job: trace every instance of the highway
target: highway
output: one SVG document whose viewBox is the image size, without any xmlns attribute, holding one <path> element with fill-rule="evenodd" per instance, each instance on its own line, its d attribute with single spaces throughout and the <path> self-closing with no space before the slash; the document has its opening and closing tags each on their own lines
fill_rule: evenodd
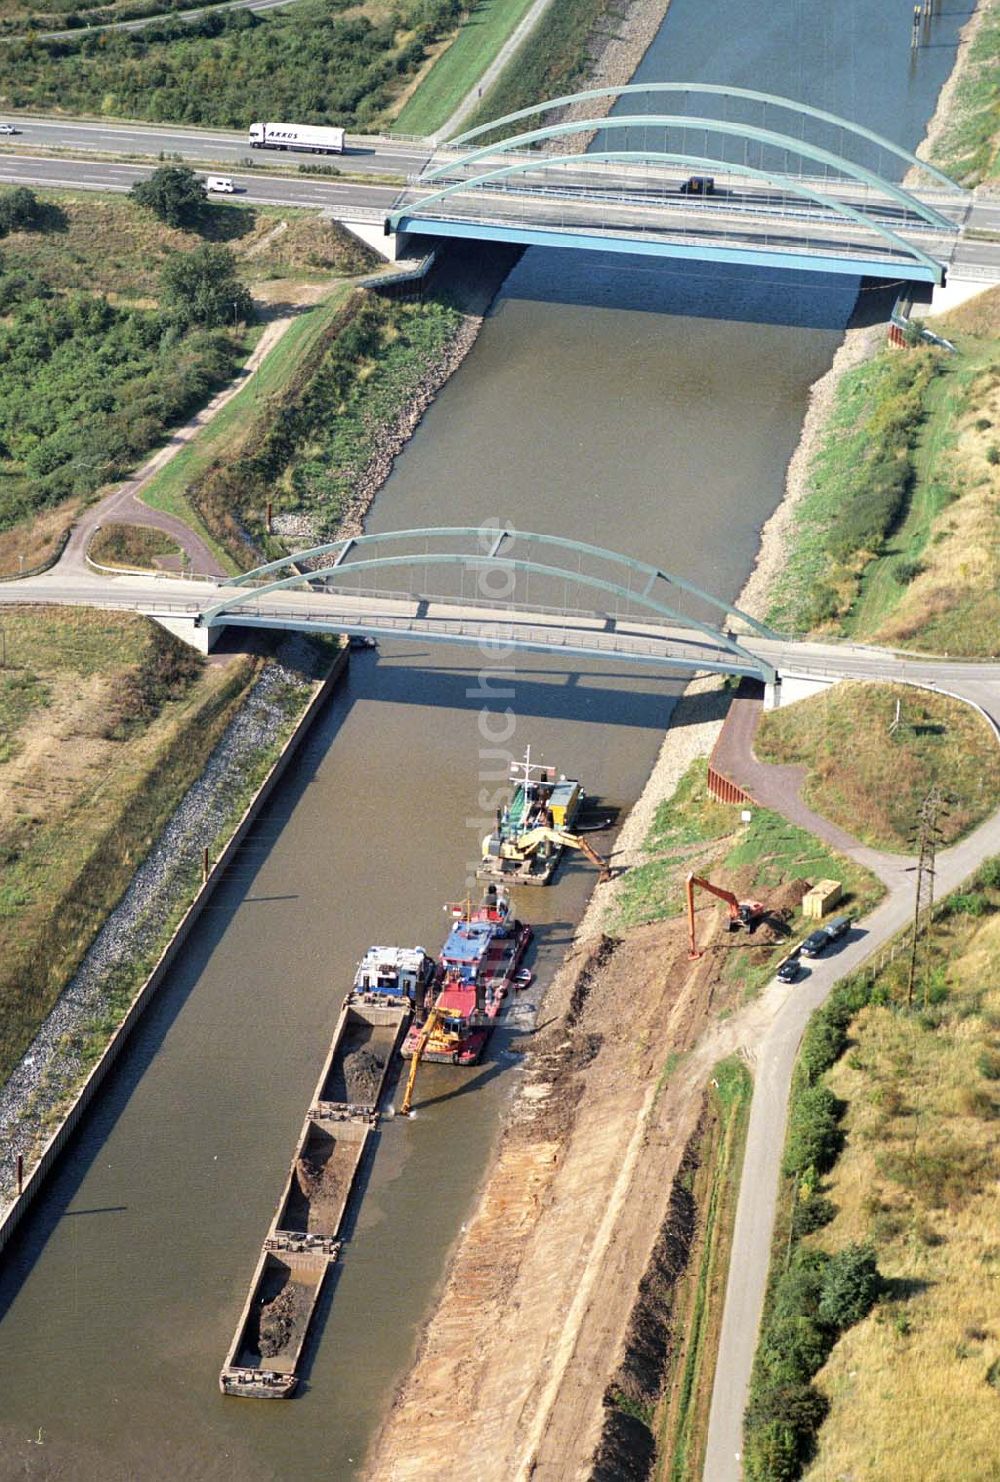
<svg viewBox="0 0 1000 1482">
<path fill-rule="evenodd" d="M 182 154 L 186 162 L 235 166 L 251 157 L 270 164 L 316 159 L 352 173 L 371 173 L 404 176 L 421 170 L 431 154 L 430 144 L 394 140 L 376 136 L 348 136 L 346 152 L 340 156 L 285 155 L 275 151 L 250 151 L 246 131 L 227 131 L 202 128 L 63 119 L 24 114 L 0 113 L 0 122 L 11 122 L 20 131 L 16 136 L 2 138 L 3 155 L 53 150 L 65 151 L 77 156 L 92 153 L 114 156 L 145 156 L 156 162 L 160 154 Z M 248 113 L 247 124 L 253 121 Z"/>
</svg>

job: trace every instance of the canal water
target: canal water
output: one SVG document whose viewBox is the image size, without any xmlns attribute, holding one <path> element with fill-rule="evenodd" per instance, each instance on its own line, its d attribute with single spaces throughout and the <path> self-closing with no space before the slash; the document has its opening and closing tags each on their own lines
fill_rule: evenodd
<svg viewBox="0 0 1000 1482">
<path fill-rule="evenodd" d="M 455 650 L 384 645 L 378 654 L 361 654 L 260 823 L 17 1242 L 9 1248 L 0 1280 L 0 1476 L 307 1482 L 351 1477 L 405 1368 L 480 1179 L 517 1071 L 517 1034 L 498 1034 L 484 1065 L 467 1071 L 429 1066 L 420 1081 L 416 1119 L 385 1122 L 366 1176 L 366 1196 L 315 1328 L 301 1397 L 284 1405 L 222 1399 L 216 1381 L 354 963 L 370 942 L 439 944 L 449 923 L 441 905 L 462 894 L 498 769 L 492 750 L 532 748 L 618 809 L 635 799 L 655 755 L 677 684 L 611 663 L 563 669 L 553 660 L 523 654 L 505 666 L 510 690 L 484 717 L 480 664 Z M 856 283 L 531 251 L 510 276 L 474 350 L 430 410 L 376 504 L 369 529 L 486 521 L 563 534 L 657 561 L 727 597 L 736 593 L 751 566 L 760 525 L 777 503 L 812 381 L 826 369 L 856 294 Z M 936 47 L 911 70 L 908 6 L 897 0 L 779 0 L 764 21 L 730 0 L 676 0 L 644 67 L 655 77 L 692 75 L 799 93 L 879 128 L 890 96 L 894 137 L 915 144 L 953 58 L 956 18 L 941 17 Z M 585 863 L 571 860 L 548 891 L 526 892 L 519 911 L 537 924 L 537 961 L 542 984 L 566 947 L 593 881 Z"/>
</svg>

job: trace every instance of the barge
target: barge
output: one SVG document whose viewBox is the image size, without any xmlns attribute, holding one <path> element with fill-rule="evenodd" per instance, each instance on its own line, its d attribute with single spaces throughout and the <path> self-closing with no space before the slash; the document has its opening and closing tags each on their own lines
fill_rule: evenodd
<svg viewBox="0 0 1000 1482">
<path fill-rule="evenodd" d="M 480 905 L 473 910 L 470 900 L 451 908 L 456 919 L 439 958 L 438 990 L 434 1002 L 434 1021 L 420 1053 L 422 1060 L 468 1066 L 478 1062 L 532 937 L 532 928 L 512 917 L 509 896 L 490 884 Z M 425 1015 L 418 1010 L 417 1021 L 409 1030 L 400 1053 L 408 1059 L 418 1051 Z"/>
<path fill-rule="evenodd" d="M 369 1136 L 378 1124 L 380 1103 L 392 1061 L 415 1007 L 421 1011 L 435 984 L 439 967 L 422 948 L 372 947 L 359 964 L 351 991 L 345 1000 L 250 1287 L 219 1381 L 223 1394 L 256 1398 L 287 1398 L 298 1383 L 298 1365 L 327 1272 L 341 1252 L 340 1232 Z"/>
<path fill-rule="evenodd" d="M 582 807 L 585 795 L 578 780 L 555 775 L 553 768 L 532 762 L 530 745 L 522 761 L 511 764 L 510 777 L 512 792 L 508 804 L 497 811 L 494 829 L 483 841 L 482 859 L 477 871 L 477 878 L 486 881 L 533 885 L 548 885 L 566 845 L 557 836 L 570 836 Z"/>
</svg>

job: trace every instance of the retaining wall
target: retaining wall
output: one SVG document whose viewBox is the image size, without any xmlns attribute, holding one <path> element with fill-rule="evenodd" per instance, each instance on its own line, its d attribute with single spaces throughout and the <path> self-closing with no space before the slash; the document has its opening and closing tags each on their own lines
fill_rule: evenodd
<svg viewBox="0 0 1000 1482">
<path fill-rule="evenodd" d="M 242 816 L 228 844 L 214 865 L 156 964 L 134 999 L 124 1019 L 85 1081 L 61 1124 L 46 1144 L 37 1162 L 25 1179 L 21 1195 L 15 1199 L 0 1224 L 0 1253 L 4 1248 L 121 1052 L 132 1030 L 163 981 L 240 845 L 282 776 L 327 698 L 343 676 L 349 662 L 349 648 L 345 645 Z"/>
</svg>

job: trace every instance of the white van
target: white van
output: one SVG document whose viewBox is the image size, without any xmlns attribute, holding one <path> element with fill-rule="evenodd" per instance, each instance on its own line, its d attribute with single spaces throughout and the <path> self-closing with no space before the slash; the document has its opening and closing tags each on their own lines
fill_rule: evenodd
<svg viewBox="0 0 1000 1482">
<path fill-rule="evenodd" d="M 235 193 L 236 187 L 233 180 L 228 177 L 208 177 L 206 181 L 206 188 L 208 192 L 225 193 Z"/>
</svg>

